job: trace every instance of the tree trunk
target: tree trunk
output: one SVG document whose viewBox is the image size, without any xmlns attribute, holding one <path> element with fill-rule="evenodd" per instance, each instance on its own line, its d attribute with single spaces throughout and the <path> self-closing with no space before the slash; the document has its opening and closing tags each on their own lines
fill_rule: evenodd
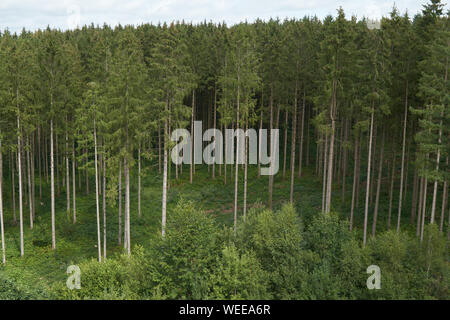
<svg viewBox="0 0 450 320">
<path fill-rule="evenodd" d="M 438 181 L 439 180 L 435 179 L 433 189 L 433 196 L 431 213 L 430 224 L 434 223 L 436 207 L 437 195 Z M 436 174 L 439 170 L 439 166 L 441 151 L 439 146 L 437 153 L 436 160 Z M 442 130 L 442 120 L 440 121 L 439 136 L 438 143 L 441 144 Z M 443 116 L 443 110 L 441 113 L 441 120 Z"/>
<path fill-rule="evenodd" d="M 288 128 L 288 110 L 286 110 L 285 113 L 285 121 L 284 140 L 284 149 L 283 168 L 283 180 L 285 179 L 286 173 L 286 166 L 287 156 L 286 158 L 287 150 L 287 144 L 288 138 L 287 140 Z"/>
<path fill-rule="evenodd" d="M 417 203 L 418 183 L 418 172 L 417 168 L 415 168 L 414 173 L 413 187 L 412 202 L 411 213 L 410 220 L 410 224 L 413 224 L 414 222 L 417 210 Z"/>
<path fill-rule="evenodd" d="M 71 213 L 70 212 L 70 175 L 69 166 L 68 147 L 68 134 L 67 129 L 66 127 L 65 134 L 65 150 L 66 168 L 66 186 L 67 214 Z"/>
<path fill-rule="evenodd" d="M 29 136 L 27 136 L 26 139 L 28 147 L 26 151 L 27 171 L 28 192 L 29 204 L 30 227 L 30 229 L 33 229 L 33 209 L 32 204 L 33 206 L 32 197 L 32 193 L 31 178 L 31 174 L 30 151 L 30 147 Z"/>
<path fill-rule="evenodd" d="M 17 224 L 16 209 L 15 190 L 15 165 L 16 161 L 15 161 L 17 157 L 15 153 L 14 152 L 14 156 L 12 152 L 10 152 L 11 171 L 12 191 L 12 197 L 13 217 L 13 224 L 15 225 Z"/>
<path fill-rule="evenodd" d="M 245 143 L 244 163 L 244 201 L 243 212 L 244 222 L 246 221 L 247 201 L 247 190 L 248 170 L 248 160 L 247 162 L 248 156 L 248 138 L 245 136 L 244 135 Z M 246 120 L 246 132 L 248 129 L 248 117 Z"/>
<path fill-rule="evenodd" d="M 298 167 L 299 165 L 298 177 L 301 178 L 302 172 L 303 151 L 304 124 L 305 113 L 306 103 L 306 96 L 305 89 L 304 87 L 303 94 L 303 105 L 301 115 L 300 132 L 299 151 L 299 162 Z"/>
<path fill-rule="evenodd" d="M 101 241 L 100 222 L 100 218 L 99 197 L 99 183 L 98 164 L 98 160 L 97 139 L 96 125 L 96 121 L 94 118 L 94 141 L 95 171 L 96 194 L 96 207 L 97 229 L 97 239 L 98 257 L 98 261 L 100 262 L 102 261 L 101 246 Z"/>
<path fill-rule="evenodd" d="M 391 224 L 392 203 L 393 199 L 393 194 L 395 178 L 395 151 L 392 157 L 391 179 L 389 198 L 389 202 L 388 219 L 387 229 L 390 230 Z"/>
<path fill-rule="evenodd" d="M 76 210 L 76 173 L 75 166 L 76 162 L 75 153 L 75 144 L 73 140 L 72 145 L 72 187 L 73 213 L 73 223 L 75 224 L 77 219 Z"/>
<path fill-rule="evenodd" d="M 420 177 L 420 183 L 419 202 L 417 219 L 416 228 L 416 236 L 419 237 L 420 235 L 420 230 L 422 215 L 423 200 L 424 182 L 424 177 Z"/>
<path fill-rule="evenodd" d="M 52 231 L 52 249 L 56 249 L 56 240 L 55 219 L 55 166 L 53 138 L 54 134 L 53 125 L 53 117 L 50 121 L 50 159 L 51 181 L 51 209 Z"/>
<path fill-rule="evenodd" d="M 425 177 L 424 183 L 423 202 L 422 218 L 421 225 L 420 240 L 422 243 L 424 234 L 424 229 L 426 214 L 426 210 L 427 192 L 427 183 L 428 185 L 427 177 Z"/>
<path fill-rule="evenodd" d="M 4 226 L 3 205 L 3 191 L 2 187 L 3 179 L 3 165 L 2 152 L 3 154 L 2 146 L 2 142 L 0 138 L 0 232 L 2 247 L 2 263 L 5 264 L 6 262 L 6 252 L 5 245 Z"/>
<path fill-rule="evenodd" d="M 106 257 L 107 255 L 106 250 L 107 244 L 106 246 L 107 235 L 106 214 L 106 155 L 104 154 L 102 158 L 103 158 L 103 192 L 102 199 L 103 219 L 103 258 L 104 258 L 103 262 L 106 262 Z"/>
<path fill-rule="evenodd" d="M 190 164 L 190 182 L 192 185 L 193 180 L 194 168 L 194 130 L 195 110 L 195 89 L 193 89 L 192 94 L 192 101 L 191 120 L 191 145 Z"/>
<path fill-rule="evenodd" d="M 379 202 L 381 185 L 382 176 L 383 160 L 384 149 L 385 139 L 385 129 L 383 129 L 382 140 L 380 151 L 379 164 L 378 171 L 377 186 L 375 202 L 374 215 L 372 229 L 372 237 L 375 237 L 377 220 Z"/>
<path fill-rule="evenodd" d="M 351 203 L 350 222 L 350 227 L 349 225 L 350 232 L 353 228 L 353 221 L 355 205 L 356 197 L 356 190 L 358 182 L 358 173 L 357 175 L 358 169 L 358 157 L 359 151 L 358 153 L 359 146 L 359 142 L 358 144 L 359 139 L 358 136 L 355 136 L 354 151 L 354 169 L 353 178 L 352 199 Z"/>
<path fill-rule="evenodd" d="M 217 106 L 217 92 L 216 87 L 215 85 L 214 92 L 214 106 L 213 125 L 214 131 L 216 130 Z M 214 148 L 215 152 L 214 161 L 212 165 L 212 179 L 215 179 L 215 168 L 216 158 L 217 152 L 215 148 L 216 146 L 216 137 L 214 137 Z"/>
<path fill-rule="evenodd" d="M 372 106 L 371 119 L 370 128 L 368 154 L 367 180 L 366 186 L 365 205 L 364 222 L 363 241 L 363 245 L 365 245 L 366 244 L 367 232 L 368 216 L 369 204 L 369 197 L 371 181 L 371 175 L 372 153 L 373 134 L 374 118 L 374 107 L 372 102 Z"/>
<path fill-rule="evenodd" d="M 326 196 L 325 213 L 329 213 L 331 209 L 331 193 L 332 189 L 333 171 L 334 149 L 335 132 L 336 102 L 336 87 L 337 85 L 335 80 L 333 83 L 333 93 L 330 110 L 331 127 L 330 142 L 330 148 L 328 158 L 329 156 L 328 163 L 328 171 Z"/>
<path fill-rule="evenodd" d="M 272 135 L 273 123 L 273 85 L 271 85 L 271 90 L 269 106 L 270 104 L 270 136 Z M 269 209 L 272 209 L 272 203 L 273 183 L 273 177 L 270 173 L 269 178 L 269 196 L 268 203 Z M 273 142 L 271 138 L 270 139 L 270 156 L 272 156 L 273 148 L 272 146 Z"/>
<path fill-rule="evenodd" d="M 236 236 L 237 226 L 237 217 L 238 195 L 238 183 L 239 179 L 238 175 L 239 171 L 239 160 L 240 152 L 239 154 L 240 148 L 239 142 L 240 137 L 239 136 L 239 128 L 240 96 L 240 92 L 239 87 L 238 85 L 237 94 L 237 100 L 236 121 L 236 135 L 237 139 L 236 150 L 235 173 L 234 199 L 234 233 Z"/>
<path fill-rule="evenodd" d="M 294 191 L 295 169 L 295 155 L 296 137 L 297 115 L 297 105 L 298 85 L 298 81 L 296 81 L 296 84 L 294 98 L 294 108 L 292 122 L 292 130 L 291 151 L 291 157 L 290 162 L 291 160 L 290 169 L 291 173 L 290 178 L 290 201 L 291 205 L 293 203 Z"/>
<path fill-rule="evenodd" d="M 139 146 L 138 153 L 138 216 L 140 219 L 141 215 L 141 149 Z"/>
<path fill-rule="evenodd" d="M 408 110 L 408 80 L 406 84 L 405 109 L 404 114 L 403 136 L 402 147 L 401 172 L 400 178 L 399 199 L 398 211 L 397 228 L 397 232 L 399 232 L 400 228 L 401 218 L 403 190 L 404 170 L 405 155 L 406 139 L 407 116 Z"/>
<path fill-rule="evenodd" d="M 327 178 L 328 150 L 328 135 L 329 134 L 325 133 L 325 144 L 323 148 L 323 174 L 322 195 L 322 215 L 326 215 L 326 198 L 327 182 Z"/>
<path fill-rule="evenodd" d="M 38 128 L 38 158 L 39 176 L 39 200 L 42 201 L 42 170 L 41 153 L 41 133 L 40 135 L 41 129 L 39 125 Z"/>
<path fill-rule="evenodd" d="M 123 162 L 119 161 L 119 168 L 118 187 L 118 196 L 119 200 L 118 209 L 118 245 L 120 246 L 122 243 L 122 163 Z"/>
<path fill-rule="evenodd" d="M 128 161 L 126 156 L 124 161 L 125 179 L 125 234 L 126 238 L 124 242 L 126 245 L 126 250 L 129 257 L 131 253 L 131 241 L 130 232 L 131 234 L 130 225 L 130 177 L 129 166 Z M 167 165 L 166 164 L 166 169 L 167 169 Z"/>
<path fill-rule="evenodd" d="M 444 224 L 444 219 L 445 211 L 447 206 L 448 200 L 448 183 L 447 179 L 445 179 L 443 188 L 442 199 L 441 211 L 440 222 L 440 230 L 442 233 Z M 448 167 L 449 162 L 449 158 L 447 155 L 446 162 L 446 166 Z"/>
</svg>

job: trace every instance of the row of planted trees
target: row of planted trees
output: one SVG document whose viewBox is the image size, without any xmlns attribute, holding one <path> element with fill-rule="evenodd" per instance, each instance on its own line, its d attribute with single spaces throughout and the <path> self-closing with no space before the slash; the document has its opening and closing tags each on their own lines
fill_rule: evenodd
<svg viewBox="0 0 450 320">
<path fill-rule="evenodd" d="M 118 241 L 129 254 L 131 249 L 130 210 L 130 174 L 137 177 L 137 215 L 141 216 L 141 181 L 143 164 L 150 165 L 163 174 L 161 232 L 165 234 L 168 189 L 171 179 L 178 179 L 185 166 L 189 168 L 190 183 L 195 183 L 195 165 L 173 165 L 170 156 L 170 132 L 176 128 L 189 128 L 194 135 L 194 120 L 203 120 L 203 128 L 232 129 L 263 128 L 280 129 L 280 177 L 290 179 L 290 202 L 297 202 L 294 196 L 295 178 L 301 178 L 305 167 L 310 167 L 323 184 L 322 213 L 327 214 L 341 204 L 349 211 L 350 229 L 354 228 L 356 211 L 360 202 L 360 193 L 364 198 L 363 244 L 369 233 L 375 237 L 382 191 L 386 191 L 389 203 L 387 228 L 395 227 L 399 231 L 405 219 L 416 226 L 417 234 L 422 240 L 425 222 L 437 223 L 444 231 L 448 194 L 449 118 L 450 112 L 447 76 L 449 51 L 449 21 L 440 2 L 433 0 L 412 20 L 406 14 L 402 16 L 394 8 L 389 18 L 383 18 L 379 28 L 369 28 L 366 20 L 347 19 L 342 9 L 322 21 L 309 17 L 299 20 L 273 20 L 233 25 L 205 23 L 197 25 L 182 23 L 101 28 L 93 25 L 66 32 L 48 29 L 14 35 L 5 30 L 0 38 L 0 210 L 3 257 L 5 263 L 4 207 L 11 207 L 14 223 L 19 223 L 21 256 L 25 254 L 23 231 L 26 221 L 34 228 L 36 201 L 51 198 L 52 249 L 56 248 L 55 198 L 65 192 L 68 214 L 77 222 L 77 190 L 90 194 L 90 179 L 95 182 L 98 260 L 106 259 L 107 207 L 117 203 L 119 220 Z M 242 165 L 209 165 L 212 180 L 220 176 L 225 184 L 234 181 L 234 222 L 235 230 L 239 215 L 247 216 L 248 155 L 249 147 L 247 142 L 244 149 L 235 148 L 236 159 L 244 158 Z M 277 176 L 268 177 L 268 207 L 272 209 L 272 195 Z M 11 203 L 3 203 L 1 194 L 11 192 Z M 239 208 L 238 197 L 241 187 L 243 195 L 243 213 Z M 409 219 L 404 217 L 407 199 L 411 210 Z M 10 180 L 11 190 L 5 190 L 2 180 Z M 45 187 L 50 184 L 50 195 L 45 194 Z"/>
</svg>

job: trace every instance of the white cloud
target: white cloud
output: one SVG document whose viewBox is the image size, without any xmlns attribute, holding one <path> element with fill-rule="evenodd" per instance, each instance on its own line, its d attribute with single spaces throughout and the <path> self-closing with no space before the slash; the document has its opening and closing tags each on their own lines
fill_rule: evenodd
<svg viewBox="0 0 450 320">
<path fill-rule="evenodd" d="M 258 18 L 266 19 L 278 17 L 282 19 L 286 17 L 294 17 L 301 18 L 306 15 L 317 15 L 320 19 L 329 14 L 335 15 L 336 9 L 341 5 L 344 9 L 347 16 L 355 15 L 359 18 L 365 16 L 371 18 L 379 18 L 388 14 L 394 4 L 394 0 L 371 0 L 365 1 L 343 0 L 311 0 L 307 1 L 293 0 L 246 0 L 189 0 L 131 0 L 127 1 L 111 0 L 47 0 L 43 1 L 23 0 L 0 0 L 0 31 L 7 28 L 12 31 L 19 31 L 24 27 L 30 30 L 46 28 L 48 26 L 63 29 L 73 26 L 74 18 L 77 23 L 88 24 L 92 23 L 101 25 L 105 22 L 111 25 L 122 24 L 137 24 L 149 22 L 156 23 L 166 21 L 182 20 L 195 22 L 208 21 L 220 22 L 225 21 L 230 24 L 245 20 L 252 21 Z M 403 14 L 406 9 L 411 16 L 420 11 L 427 0 L 395 0 L 396 5 Z M 79 17 L 74 17 L 73 8 L 79 8 Z"/>
</svg>

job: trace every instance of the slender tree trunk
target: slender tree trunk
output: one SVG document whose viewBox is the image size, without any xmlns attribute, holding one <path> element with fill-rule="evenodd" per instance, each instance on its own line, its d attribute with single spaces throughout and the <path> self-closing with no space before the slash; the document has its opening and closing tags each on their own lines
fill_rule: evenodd
<svg viewBox="0 0 450 320">
<path fill-rule="evenodd" d="M 333 173 L 334 147 L 335 134 L 336 100 L 336 87 L 337 85 L 335 80 L 333 83 L 333 94 L 330 111 L 331 126 L 330 143 L 330 148 L 328 158 L 329 156 L 328 163 L 328 170 L 327 185 L 326 196 L 325 213 L 328 214 L 331 209 L 331 197 Z"/>
<path fill-rule="evenodd" d="M 166 219 L 167 192 L 167 187 L 168 165 L 168 153 L 166 143 L 164 143 L 164 170 L 163 181 L 162 204 L 162 237 L 165 237 Z M 166 119 L 164 129 L 164 136 L 166 141 L 168 134 L 168 122 Z M 168 98 L 168 94 L 167 92 L 166 105 L 166 110 L 168 110 L 169 106 Z M 192 161 L 193 147 L 193 138 L 192 137 L 191 152 L 191 159 Z M 193 163 L 191 160 L 191 179 L 193 172 Z M 191 132 L 193 129 L 193 122 L 191 123 L 192 127 Z M 194 95 L 195 90 L 192 94 Z M 194 96 L 193 99 L 194 102 Z M 194 103 L 193 106 L 194 109 Z M 192 184 L 192 178 L 191 181 Z"/>
<path fill-rule="evenodd" d="M 303 105 L 301 115 L 300 133 L 299 150 L 299 162 L 298 167 L 299 165 L 298 177 L 301 178 L 302 172 L 303 151 L 303 146 L 304 134 L 303 136 L 304 130 L 304 120 L 305 116 L 306 100 L 306 96 L 305 87 L 303 90 Z"/>
<path fill-rule="evenodd" d="M 440 220 L 440 230 L 442 233 L 443 229 L 444 223 L 444 218 L 445 212 L 448 202 L 448 183 L 447 178 L 444 182 L 442 197 L 441 213 Z M 447 155 L 446 161 L 446 165 L 448 168 L 449 162 L 449 158 Z"/>
<path fill-rule="evenodd" d="M 75 153 L 75 143 L 73 140 L 72 145 L 72 187 L 73 213 L 73 223 L 75 224 L 77 220 L 76 207 L 76 173 L 75 166 L 76 162 Z"/>
<path fill-rule="evenodd" d="M 435 179 L 433 189 L 433 193 L 432 206 L 431 213 L 430 224 L 434 223 L 436 207 L 437 195 L 438 184 L 438 180 L 436 179 Z M 439 165 L 441 153 L 440 147 L 439 147 L 437 152 L 436 161 L 436 165 L 435 169 L 437 173 L 439 170 Z M 441 144 L 442 130 L 442 119 L 440 122 L 439 137 L 438 142 L 439 146 Z M 441 113 L 441 120 L 443 116 L 443 110 Z"/>
<path fill-rule="evenodd" d="M 67 214 L 71 213 L 70 212 L 70 175 L 69 166 L 68 147 L 68 134 L 67 129 L 66 127 L 65 134 L 65 152 L 66 172 L 66 186 Z"/>
<path fill-rule="evenodd" d="M 35 204 L 36 206 L 35 199 L 35 162 L 34 164 L 35 156 L 35 152 L 34 137 L 34 133 L 33 133 L 31 141 L 30 160 L 31 170 L 30 168 L 31 174 L 31 183 L 32 203 L 32 209 L 33 223 L 35 219 Z"/>
<path fill-rule="evenodd" d="M 51 119 L 50 122 L 50 154 L 51 188 L 51 209 L 52 231 L 52 250 L 56 249 L 56 240 L 55 219 L 55 168 L 53 138 L 54 134 L 53 123 L 53 119 Z"/>
<path fill-rule="evenodd" d="M 120 246 L 122 243 L 122 163 L 123 162 L 119 161 L 119 165 L 118 190 L 118 196 L 119 200 L 118 209 L 118 245 Z"/>
<path fill-rule="evenodd" d="M 15 153 L 10 152 L 11 171 L 12 191 L 12 197 L 13 217 L 13 222 L 15 226 L 17 224 L 16 209 L 15 190 L 15 161 L 17 157 Z"/>
<path fill-rule="evenodd" d="M 96 122 L 94 118 L 94 141 L 95 171 L 96 194 L 96 207 L 97 229 L 97 239 L 98 257 L 98 261 L 100 262 L 102 261 L 101 246 L 101 242 L 100 221 L 100 217 L 99 196 L 99 184 L 98 163 L 98 158 L 97 141 Z"/>
<path fill-rule="evenodd" d="M 345 201 L 346 186 L 347 166 L 347 160 L 348 156 L 347 149 L 344 144 L 348 141 L 349 130 L 349 126 L 350 126 L 348 119 L 346 119 L 345 124 L 346 122 L 345 129 L 344 141 L 343 154 L 342 175 L 342 183 L 341 181 L 342 187 L 342 205 L 344 205 Z"/>
<path fill-rule="evenodd" d="M 323 174 L 322 195 L 322 215 L 326 215 L 326 200 L 327 180 L 327 174 L 328 154 L 328 135 L 329 134 L 325 133 L 325 144 L 323 148 L 323 154 L 324 152 L 323 159 Z"/>
<path fill-rule="evenodd" d="M 191 145 L 190 164 L 190 182 L 192 185 L 193 180 L 194 168 L 195 167 L 194 162 L 194 130 L 195 110 L 195 89 L 193 89 L 192 94 L 192 101 L 191 120 Z"/>
<path fill-rule="evenodd" d="M 427 183 L 428 185 L 427 177 L 425 177 L 424 183 L 423 202 L 422 218 L 421 225 L 420 240 L 422 243 L 424 234 L 424 228 L 426 215 L 426 211 L 427 193 Z"/>
<path fill-rule="evenodd" d="M 261 146 L 262 136 L 263 118 L 263 110 L 261 105 L 260 115 L 259 130 L 258 136 L 259 136 L 258 158 L 257 171 L 258 169 L 258 179 L 261 175 L 261 163 L 262 151 Z"/>
<path fill-rule="evenodd" d="M 125 230 L 125 234 L 126 238 L 124 242 L 126 244 L 126 248 L 128 256 L 130 256 L 131 252 L 131 241 L 130 232 L 131 234 L 130 225 L 130 174 L 128 161 L 126 156 L 125 158 L 124 164 L 125 176 Z M 166 159 L 167 161 L 167 156 Z M 167 174 L 167 169 L 166 171 Z M 167 168 L 167 164 L 166 167 Z"/>
<path fill-rule="evenodd" d="M 423 201 L 424 182 L 424 177 L 420 177 L 420 185 L 419 202 L 417 219 L 416 228 L 416 236 L 419 237 L 420 235 L 420 229 L 422 217 Z"/>
<path fill-rule="evenodd" d="M 138 153 L 138 216 L 140 219 L 141 215 L 141 149 L 139 146 Z"/>
<path fill-rule="evenodd" d="M 24 244 L 23 221 L 23 202 L 22 175 L 22 167 L 21 160 L 22 162 L 21 149 L 21 133 L 20 122 L 20 118 L 19 114 L 17 118 L 18 132 L 18 144 L 17 153 L 18 151 L 17 158 L 18 164 L 17 168 L 18 168 L 19 191 L 19 217 L 20 239 L 20 251 L 22 257 L 24 254 Z M 53 206 L 52 208 L 52 220 L 53 218 Z M 52 239 L 53 237 L 53 231 L 52 233 Z"/>
<path fill-rule="evenodd" d="M 248 156 L 248 140 L 247 136 L 244 136 L 245 142 L 244 164 L 244 201 L 243 212 L 244 222 L 246 221 L 247 201 L 247 190 L 248 170 L 248 160 L 247 162 Z M 248 129 L 248 117 L 246 120 L 246 132 Z"/>
<path fill-rule="evenodd" d="M 363 245 L 365 245 L 366 244 L 367 232 L 368 216 L 369 204 L 369 198 L 371 173 L 372 155 L 373 132 L 374 120 L 374 107 L 372 102 L 371 122 L 370 125 L 369 143 L 368 158 L 367 176 L 365 206 L 364 222 L 363 241 Z"/>
<path fill-rule="evenodd" d="M 286 158 L 287 152 L 287 144 L 288 138 L 287 140 L 288 130 L 288 112 L 286 109 L 285 114 L 285 118 L 284 143 L 284 149 L 283 168 L 283 180 L 285 179 L 286 173 L 286 166 L 287 156 Z"/>
<path fill-rule="evenodd" d="M 383 127 L 382 141 L 380 149 L 380 153 L 378 171 L 377 186 L 375 202 L 374 215 L 372 229 L 372 237 L 375 237 L 377 220 L 378 211 L 380 194 L 382 176 L 383 162 L 384 147 L 385 141 L 385 130 Z"/>
<path fill-rule="evenodd" d="M 235 173 L 235 177 L 234 198 L 234 233 L 236 236 L 237 226 L 237 219 L 238 193 L 238 183 L 239 179 L 238 175 L 239 171 L 239 167 L 240 147 L 239 143 L 240 139 L 239 134 L 239 125 L 240 99 L 240 95 L 239 84 L 238 86 L 237 97 L 236 126 L 236 135 L 237 139 L 236 150 Z"/>
<path fill-rule="evenodd" d="M 104 154 L 102 158 L 103 158 L 103 192 L 102 199 L 103 219 L 103 262 L 106 262 L 106 258 L 107 254 L 106 251 L 107 245 L 106 243 L 107 239 L 107 235 L 106 214 L 106 155 Z"/>
<path fill-rule="evenodd" d="M 400 180 L 399 197 L 398 213 L 397 226 L 397 232 L 401 231 L 400 230 L 401 217 L 402 205 L 403 190 L 404 172 L 405 153 L 406 141 L 406 135 L 408 103 L 408 80 L 406 84 L 405 109 L 404 114 L 403 136 L 402 147 L 401 172 Z"/>
<path fill-rule="evenodd" d="M 2 187 L 3 181 L 3 165 L 2 152 L 3 154 L 2 146 L 2 142 L 0 138 L 0 232 L 2 247 L 2 263 L 6 265 L 6 252 L 5 245 L 4 226 L 3 205 L 3 191 Z"/>
<path fill-rule="evenodd" d="M 417 203 L 418 183 L 418 171 L 416 167 L 414 171 L 413 189 L 412 200 L 412 204 L 410 220 L 410 224 L 413 224 L 415 219 L 417 208 Z"/>
<path fill-rule="evenodd" d="M 391 216 L 392 210 L 393 194 L 395 178 L 395 152 L 394 152 L 392 158 L 391 178 L 390 190 L 389 197 L 389 201 L 388 220 L 387 229 L 390 230 L 391 224 Z"/>
<path fill-rule="evenodd" d="M 33 229 L 33 209 L 32 204 L 33 206 L 32 199 L 32 193 L 31 178 L 31 174 L 30 151 L 30 147 L 29 136 L 27 136 L 26 139 L 28 147 L 26 151 L 27 171 L 28 192 L 29 204 L 30 226 L 30 229 Z"/>
<path fill-rule="evenodd" d="M 270 104 L 270 135 L 272 135 L 273 125 L 273 85 L 271 85 L 271 90 L 269 106 Z M 268 201 L 269 209 L 272 209 L 272 203 L 273 183 L 273 177 L 270 173 L 269 178 L 269 197 Z M 271 138 L 270 139 L 270 154 L 272 157 L 273 153 L 273 142 Z"/>
<path fill-rule="evenodd" d="M 214 131 L 216 130 L 217 106 L 217 93 L 216 86 L 215 84 L 214 93 L 214 106 L 213 125 Z M 216 137 L 214 137 L 214 148 L 215 152 L 214 161 L 212 165 L 212 179 L 215 179 L 215 172 L 216 154 L 217 154 L 216 147 Z"/>
<path fill-rule="evenodd" d="M 40 131 L 41 133 L 40 126 L 38 126 L 38 159 L 39 177 L 39 200 L 42 201 L 42 171 L 41 154 L 41 136 Z"/>
<path fill-rule="evenodd" d="M 358 144 L 359 139 L 358 136 L 355 136 L 354 151 L 354 167 L 353 180 L 352 199 L 351 203 L 350 222 L 350 232 L 353 228 L 353 221 L 355 205 L 356 197 L 356 192 L 358 181 L 358 173 L 357 175 L 358 169 L 358 157 L 359 151 L 358 153 L 359 146 L 359 142 Z"/>
<path fill-rule="evenodd" d="M 295 152 L 296 138 L 297 116 L 297 104 L 298 86 L 298 82 L 296 79 L 296 84 L 294 98 L 294 108 L 292 122 L 292 130 L 291 151 L 291 157 L 290 162 L 291 160 L 290 169 L 291 173 L 290 178 L 290 203 L 293 203 L 294 193 L 295 168 Z"/>
<path fill-rule="evenodd" d="M 308 116 L 306 117 L 307 121 L 306 130 L 303 131 L 305 131 L 304 134 L 306 134 L 306 152 L 305 163 L 306 167 L 309 167 L 310 155 L 310 115 L 311 111 L 310 110 L 311 108 L 305 110 L 308 110 Z"/>
</svg>

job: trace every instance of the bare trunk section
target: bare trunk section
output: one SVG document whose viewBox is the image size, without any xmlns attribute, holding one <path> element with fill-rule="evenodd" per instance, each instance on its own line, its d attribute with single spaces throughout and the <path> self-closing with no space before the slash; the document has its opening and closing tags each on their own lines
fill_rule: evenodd
<svg viewBox="0 0 450 320">
<path fill-rule="evenodd" d="M 15 188 L 15 162 L 16 155 L 11 152 L 10 153 L 11 170 L 12 192 L 12 197 L 13 217 L 13 222 L 15 226 L 17 223 L 16 211 Z"/>
<path fill-rule="evenodd" d="M 122 243 L 122 161 L 119 160 L 119 168 L 118 187 L 118 202 L 119 200 L 118 209 L 118 245 L 120 246 Z"/>
<path fill-rule="evenodd" d="M 301 115 L 300 131 L 299 152 L 299 162 L 298 167 L 299 165 L 298 177 L 301 178 L 302 172 L 303 151 L 304 129 L 304 120 L 305 116 L 306 100 L 306 94 L 305 89 L 304 87 L 303 94 L 303 105 Z"/>
<path fill-rule="evenodd" d="M 192 185 L 193 180 L 193 176 L 195 168 L 194 161 L 194 131 L 195 111 L 195 88 L 192 92 L 192 101 L 191 120 L 191 145 L 190 164 L 190 182 Z"/>
<path fill-rule="evenodd" d="M 440 220 L 440 230 L 442 233 L 443 229 L 444 223 L 444 218 L 445 212 L 448 202 L 448 182 L 446 179 L 444 182 L 442 197 L 441 213 Z M 448 167 L 449 162 L 449 158 L 447 155 L 446 162 L 446 166 Z"/>
<path fill-rule="evenodd" d="M 73 140 L 72 145 L 72 187 L 73 213 L 73 223 L 75 224 L 77 220 L 76 207 L 76 170 L 75 166 L 76 162 L 75 153 L 75 144 Z"/>
<path fill-rule="evenodd" d="M 102 261 L 101 246 L 101 242 L 100 221 L 100 217 L 99 196 L 99 185 L 98 164 L 98 160 L 97 139 L 96 125 L 96 121 L 94 118 L 94 145 L 95 167 L 95 173 L 96 195 L 96 208 L 97 230 L 97 239 L 98 257 L 98 261 L 100 262 Z"/>
<path fill-rule="evenodd" d="M 329 213 L 331 209 L 331 196 L 332 188 L 333 172 L 334 150 L 335 131 L 336 105 L 336 85 L 337 87 L 336 81 L 333 81 L 333 92 L 330 110 L 331 128 L 330 140 L 328 166 L 327 170 L 328 170 L 327 174 L 328 174 L 327 180 L 326 197 L 325 210 L 325 214 Z"/>
<path fill-rule="evenodd" d="M 69 214 L 71 206 L 70 205 L 70 175 L 69 166 L 68 147 L 68 134 L 67 129 L 66 127 L 65 134 L 65 152 L 66 172 L 66 186 L 67 214 Z"/>
<path fill-rule="evenodd" d="M 286 158 L 287 152 L 287 144 L 288 138 L 287 140 L 288 130 L 288 110 L 286 110 L 285 113 L 285 121 L 284 140 L 284 149 L 283 168 L 283 180 L 285 179 L 286 173 L 286 166 L 287 156 Z"/>
<path fill-rule="evenodd" d="M 290 203 L 293 203 L 294 191 L 295 169 L 295 153 L 296 137 L 297 115 L 297 105 L 298 85 L 298 81 L 296 81 L 296 84 L 294 98 L 294 107 L 292 125 L 291 155 L 290 172 L 291 170 L 290 181 Z"/>
<path fill-rule="evenodd" d="M 372 103 L 371 121 L 370 124 L 368 155 L 367 179 L 366 187 L 365 204 L 364 222 L 363 241 L 363 245 L 365 245 L 366 244 L 367 232 L 368 216 L 369 204 L 369 197 L 371 181 L 370 182 L 371 176 L 372 153 L 373 134 L 374 118 L 374 107 Z"/>
<path fill-rule="evenodd" d="M 385 129 L 383 129 L 382 140 L 381 146 L 380 149 L 380 153 L 378 171 L 377 186 L 375 202 L 374 214 L 372 228 L 372 237 L 375 237 L 378 211 L 380 194 L 382 176 L 383 160 L 384 149 L 385 139 Z"/>
<path fill-rule="evenodd" d="M 30 147 L 29 136 L 26 137 L 27 145 L 26 155 L 27 167 L 27 175 L 28 189 L 29 207 L 30 225 L 30 229 L 33 229 L 33 219 L 34 221 L 33 212 L 32 189 L 31 180 L 31 173 L 30 152 Z"/>
<path fill-rule="evenodd" d="M 326 196 L 327 178 L 328 150 L 328 135 L 326 132 L 325 137 L 325 143 L 323 149 L 323 154 L 324 152 L 323 159 L 323 174 L 322 193 L 322 215 L 326 215 Z"/>
<path fill-rule="evenodd" d="M 103 258 L 104 258 L 103 262 L 106 262 L 106 257 L 107 255 L 106 250 L 107 244 L 106 246 L 107 235 L 106 214 L 106 155 L 103 155 L 103 192 L 102 199 L 103 219 Z"/>
<path fill-rule="evenodd" d="M 17 118 L 18 138 L 17 159 L 18 163 L 17 170 L 18 168 L 19 198 L 19 217 L 20 239 L 20 253 L 22 257 L 24 254 L 24 245 L 23 222 L 23 194 L 22 179 L 21 146 L 21 136 L 20 119 L 19 114 Z M 54 202 L 52 201 L 52 240 L 54 237 L 53 229 L 54 221 Z M 52 196 L 52 200 L 55 198 Z M 54 249 L 53 244 L 52 247 Z"/>
<path fill-rule="evenodd" d="M 139 146 L 138 153 L 138 216 L 140 219 L 141 215 L 141 149 Z"/>
<path fill-rule="evenodd" d="M 406 81 L 406 89 L 404 119 L 403 133 L 402 150 L 401 169 L 400 178 L 399 199 L 398 211 L 397 226 L 397 234 L 400 230 L 401 217 L 402 207 L 403 188 L 404 174 L 405 157 L 406 139 L 407 116 L 408 110 L 408 81 Z"/>
<path fill-rule="evenodd" d="M 433 188 L 433 192 L 432 207 L 431 212 L 430 225 L 434 223 L 436 207 L 437 195 L 438 181 L 439 180 L 435 179 Z M 437 173 L 439 170 L 439 165 L 441 153 L 441 149 L 439 147 L 438 149 L 436 159 L 436 165 L 435 169 Z M 439 132 L 439 137 L 438 142 L 439 146 L 441 144 L 442 130 L 442 124 L 443 110 L 441 113 L 441 118 Z"/>
<path fill-rule="evenodd" d="M 2 142 L 0 138 L 0 234 L 0 238 L 2 245 L 2 263 L 5 264 L 6 262 L 6 250 L 5 245 L 4 226 L 3 205 L 3 191 L 2 187 L 3 179 L 3 163 L 2 152 L 3 154 L 2 146 Z"/>
<path fill-rule="evenodd" d="M 387 228 L 389 231 L 391 226 L 392 206 L 393 198 L 393 194 L 395 179 L 395 153 L 394 151 L 392 158 L 391 178 L 390 188 L 389 197 L 389 204 L 388 217 Z"/>
<path fill-rule="evenodd" d="M 355 136 L 354 151 L 354 169 L 353 178 L 352 199 L 351 203 L 350 222 L 350 227 L 349 225 L 350 232 L 353 228 L 353 221 L 355 205 L 356 197 L 356 190 L 358 182 L 358 178 L 357 174 L 358 168 L 358 157 L 359 151 L 358 153 L 359 146 L 359 142 L 358 144 L 359 139 L 358 136 Z"/>
</svg>

